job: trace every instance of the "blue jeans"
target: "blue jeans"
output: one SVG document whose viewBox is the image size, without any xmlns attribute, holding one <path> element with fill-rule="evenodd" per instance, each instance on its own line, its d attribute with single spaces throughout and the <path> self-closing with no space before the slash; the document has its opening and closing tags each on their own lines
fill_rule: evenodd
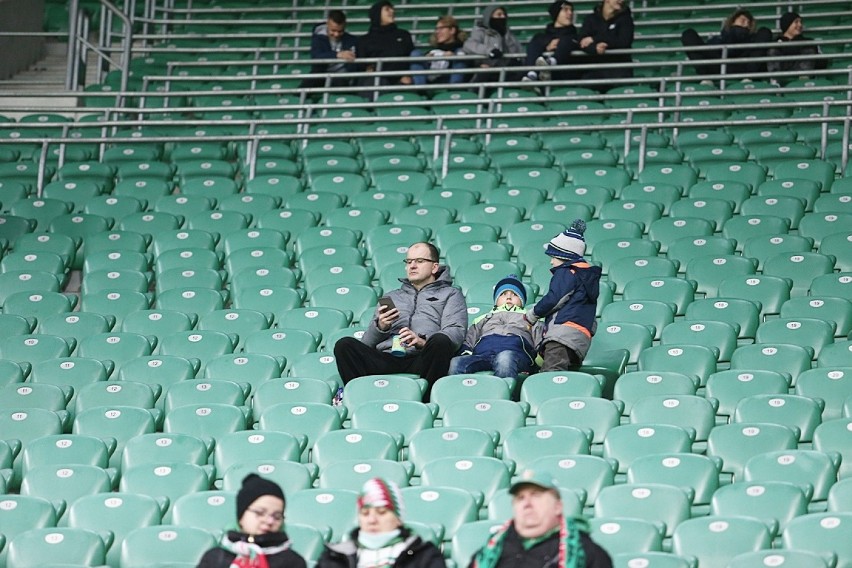
<svg viewBox="0 0 852 568">
<path fill-rule="evenodd" d="M 461 83 L 465 81 L 465 75 L 460 73 L 455 73 L 448 75 L 438 75 L 438 80 L 433 82 L 440 83 L 446 82 L 453 84 Z M 426 85 L 430 76 L 426 74 L 419 74 L 411 76 L 415 85 Z M 411 63 L 410 70 L 422 71 L 427 69 L 428 61 L 420 61 Z M 452 69 L 465 69 L 467 66 L 465 62 L 461 61 L 452 61 L 450 67 Z M 412 57 L 420 57 L 425 55 L 423 50 L 416 49 L 410 53 Z M 462 55 L 465 53 L 461 50 L 457 50 L 457 55 Z"/>
<path fill-rule="evenodd" d="M 516 378 L 520 372 L 528 372 L 532 370 L 530 360 L 526 354 L 510 350 L 504 350 L 495 354 L 465 355 L 455 357 L 450 361 L 449 374 L 458 374 L 473 373 L 481 371 L 493 371 L 495 376 Z"/>
</svg>

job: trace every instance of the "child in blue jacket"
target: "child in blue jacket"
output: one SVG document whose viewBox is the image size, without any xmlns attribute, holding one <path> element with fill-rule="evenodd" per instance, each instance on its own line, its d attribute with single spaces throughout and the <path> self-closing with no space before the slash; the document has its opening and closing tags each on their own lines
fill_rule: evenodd
<svg viewBox="0 0 852 568">
<path fill-rule="evenodd" d="M 550 258 L 552 276 L 547 293 L 532 307 L 526 311 L 526 318 L 531 325 L 543 319 L 543 325 L 535 326 L 536 344 L 542 357 L 541 371 L 560 371 L 569 370 L 580 365 L 589 349 L 596 326 L 595 316 L 602 268 L 589 264 L 583 257 L 586 244 L 583 236 L 586 226 L 584 220 L 576 219 L 568 229 L 551 239 L 545 251 Z"/>
<path fill-rule="evenodd" d="M 517 378 L 518 373 L 531 371 L 534 365 L 535 353 L 529 324 L 525 320 L 525 312 L 526 292 L 523 284 L 516 275 L 510 275 L 496 283 L 494 294 L 494 308 L 476 319 L 468 330 L 459 354 L 450 361 L 449 374 L 473 373 L 480 371 L 493 371 L 496 376 Z"/>
</svg>

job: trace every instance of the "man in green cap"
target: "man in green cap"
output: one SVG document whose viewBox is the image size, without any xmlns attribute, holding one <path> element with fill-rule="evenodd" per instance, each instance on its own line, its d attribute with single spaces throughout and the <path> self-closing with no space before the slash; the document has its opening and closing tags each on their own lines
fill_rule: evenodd
<svg viewBox="0 0 852 568">
<path fill-rule="evenodd" d="M 470 564 L 470 568 L 612 568 L 612 562 L 608 553 L 590 539 L 585 520 L 564 518 L 561 495 L 551 476 L 544 472 L 525 470 L 510 489 L 513 499 L 513 518 L 492 535 L 484 547 L 475 555 Z"/>
</svg>

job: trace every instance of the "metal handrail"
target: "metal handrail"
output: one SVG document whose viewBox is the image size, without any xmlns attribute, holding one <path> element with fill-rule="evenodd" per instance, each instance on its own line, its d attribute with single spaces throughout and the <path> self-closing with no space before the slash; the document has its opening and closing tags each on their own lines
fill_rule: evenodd
<svg viewBox="0 0 852 568">
<path fill-rule="evenodd" d="M 112 17 L 117 17 L 124 25 L 121 50 L 122 60 L 117 66 L 121 72 L 121 91 L 126 90 L 128 85 L 130 62 L 132 57 L 133 37 L 133 23 L 127 15 L 108 0 L 100 0 L 102 12 L 106 17 L 102 19 L 99 45 L 92 44 L 88 38 L 90 30 L 90 19 L 86 12 L 80 8 L 79 0 L 70 0 L 69 14 L 68 49 L 65 90 L 75 91 L 85 84 L 85 76 L 84 71 L 89 51 L 95 54 L 101 67 L 105 65 L 115 65 L 110 56 L 111 49 L 107 48 L 112 36 L 112 31 L 105 32 L 104 27 L 107 23 L 112 28 Z"/>
</svg>

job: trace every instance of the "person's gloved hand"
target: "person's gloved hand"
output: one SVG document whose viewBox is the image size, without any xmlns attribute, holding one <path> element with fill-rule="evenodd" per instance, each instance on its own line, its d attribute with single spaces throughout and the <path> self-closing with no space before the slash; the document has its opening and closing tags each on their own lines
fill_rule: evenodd
<svg viewBox="0 0 852 568">
<path fill-rule="evenodd" d="M 494 59 L 498 59 L 502 57 L 503 56 L 503 52 L 498 48 L 493 48 L 489 53 L 489 58 Z"/>
</svg>

